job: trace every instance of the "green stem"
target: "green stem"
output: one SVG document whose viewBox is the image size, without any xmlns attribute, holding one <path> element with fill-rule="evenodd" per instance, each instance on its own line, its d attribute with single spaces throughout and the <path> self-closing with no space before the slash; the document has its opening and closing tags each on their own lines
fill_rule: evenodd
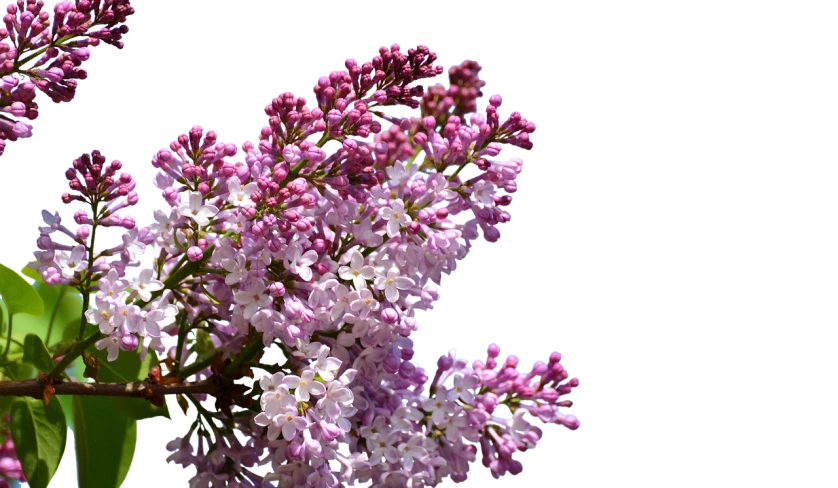
<svg viewBox="0 0 838 488">
<path fill-rule="evenodd" d="M 96 233 L 98 222 L 98 202 L 94 199 L 91 205 L 93 218 L 90 242 L 88 249 L 88 264 L 87 273 L 83 282 L 83 285 L 79 287 L 79 291 L 82 293 L 83 299 L 78 339 L 80 341 L 84 337 L 86 329 L 86 319 L 85 314 L 89 307 L 90 301 L 90 287 L 92 279 L 93 258 Z"/>
<path fill-rule="evenodd" d="M 80 330 L 79 335 L 77 340 L 80 340 L 84 335 L 86 320 L 85 313 L 89 307 L 89 293 L 87 293 L 82 289 L 79 290 L 82 292 L 83 301 L 82 308 L 82 314 L 80 324 Z"/>
<path fill-rule="evenodd" d="M 57 300 L 52 312 L 49 323 L 46 337 L 45 344 L 48 348 L 51 335 L 52 331 L 54 322 L 57 315 L 58 310 L 62 300 L 66 293 L 67 289 L 66 287 L 60 287 L 60 292 Z"/>
<path fill-rule="evenodd" d="M 178 340 L 176 352 L 178 363 L 178 371 L 180 368 L 180 361 L 183 356 L 182 352 L 184 343 L 187 335 L 189 331 L 186 325 L 186 313 L 184 312 L 178 319 Z"/>
<path fill-rule="evenodd" d="M 55 365 L 49 373 L 49 377 L 57 377 L 77 358 L 89 347 L 102 338 L 107 336 L 97 330 L 97 331 L 81 341 L 77 341 L 75 345 L 70 348 L 59 363 Z"/>
<path fill-rule="evenodd" d="M 24 347 L 23 344 L 19 341 L 10 337 L 6 339 L 11 339 L 12 342 L 18 346 L 22 348 Z M 1 335 L 0 338 L 3 338 Z"/>
<path fill-rule="evenodd" d="M 361 254 L 365 257 L 369 256 L 370 254 L 378 249 L 386 243 L 389 239 L 389 235 L 385 234 L 384 234 L 382 242 L 382 244 L 377 247 L 370 247 L 361 252 Z"/>
<path fill-rule="evenodd" d="M 5 350 L 3 356 L 7 356 L 10 348 L 12 337 L 13 316 L 10 312 L 8 322 L 8 329 L 6 345 Z"/>
<path fill-rule="evenodd" d="M 448 177 L 447 181 L 452 181 L 460 172 L 470 161 L 468 159 L 463 163 L 461 164 L 453 174 Z"/>
<path fill-rule="evenodd" d="M 222 372 L 225 376 L 229 376 L 236 372 L 239 367 L 242 363 L 251 359 L 260 351 L 265 347 L 260 337 L 256 336 L 251 344 L 245 347 L 241 352 Z"/>
<path fill-rule="evenodd" d="M 197 361 L 183 368 L 179 368 L 176 375 L 172 374 L 166 376 L 176 376 L 184 379 L 197 373 L 203 370 L 211 365 L 214 359 L 214 356 L 210 356 L 208 357 Z"/>
</svg>

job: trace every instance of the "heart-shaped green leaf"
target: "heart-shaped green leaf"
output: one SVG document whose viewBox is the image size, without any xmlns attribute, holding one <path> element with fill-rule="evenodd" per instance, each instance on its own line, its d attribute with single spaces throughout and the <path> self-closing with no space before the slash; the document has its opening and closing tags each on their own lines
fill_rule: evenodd
<svg viewBox="0 0 838 488">
<path fill-rule="evenodd" d="M 55 364 L 47 349 L 40 338 L 33 334 L 26 334 L 24 344 L 23 361 L 35 367 L 40 371 L 45 373 L 50 371 Z"/>
<path fill-rule="evenodd" d="M 11 432 L 16 452 L 30 487 L 35 488 L 43 488 L 47 487 L 59 464 L 65 448 L 67 428 L 64 414 L 61 405 L 58 401 L 52 401 L 47 408 L 43 401 L 30 398 L 17 398 L 13 404 L 11 410 Z"/>
<path fill-rule="evenodd" d="M 40 316 L 44 311 L 44 305 L 41 298 L 32 286 L 22 277 L 14 271 L 0 264 L 0 295 L 3 299 L 10 315 L 23 314 L 28 314 L 36 316 Z"/>
<path fill-rule="evenodd" d="M 108 397 L 77 396 L 73 398 L 74 434 L 76 442 L 76 452 L 78 483 L 79 488 L 118 488 L 124 480 L 130 468 L 135 449 L 137 432 L 136 421 L 116 412 Z"/>
</svg>

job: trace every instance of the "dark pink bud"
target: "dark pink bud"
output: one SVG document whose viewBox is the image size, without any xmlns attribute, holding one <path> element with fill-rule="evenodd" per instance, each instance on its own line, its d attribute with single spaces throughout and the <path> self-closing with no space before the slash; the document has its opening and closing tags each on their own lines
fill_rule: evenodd
<svg viewBox="0 0 838 488">
<path fill-rule="evenodd" d="M 554 388 L 545 387 L 539 392 L 538 397 L 542 400 L 551 403 L 555 402 L 559 398 L 559 394 Z"/>
<path fill-rule="evenodd" d="M 320 424 L 322 436 L 325 440 L 330 441 L 334 440 L 338 437 L 343 433 L 337 426 L 324 422 Z"/>
<path fill-rule="evenodd" d="M 295 225 L 298 231 L 303 232 L 305 232 L 311 229 L 311 225 L 309 221 L 306 219 L 302 219 L 298 221 L 297 221 Z"/>
<path fill-rule="evenodd" d="M 388 307 L 381 311 L 381 320 L 390 325 L 393 325 L 399 322 L 399 314 L 392 308 Z"/>
<path fill-rule="evenodd" d="M 278 282 L 274 282 L 269 285 L 269 292 L 272 297 L 280 297 L 285 295 L 285 287 L 283 283 Z"/>
<path fill-rule="evenodd" d="M 400 364 L 400 360 L 395 356 L 389 353 L 385 358 L 382 365 L 385 371 L 389 373 L 394 374 L 398 372 Z"/>
<path fill-rule="evenodd" d="M 191 262 L 195 262 L 200 261 L 203 257 L 203 252 L 200 247 L 196 246 L 191 246 L 187 251 L 187 257 Z"/>
<path fill-rule="evenodd" d="M 382 90 L 378 90 L 374 93 L 373 98 L 373 100 L 378 103 L 382 103 L 386 102 L 388 97 L 387 96 L 386 92 Z M 381 72 L 383 76 L 381 77 L 387 77 L 385 73 Z M 376 79 L 378 76 L 378 74 L 376 74 Z"/>
<path fill-rule="evenodd" d="M 261 235 L 265 231 L 267 227 L 263 222 L 259 221 L 254 223 L 251 229 L 254 235 Z"/>
<path fill-rule="evenodd" d="M 88 214 L 83 210 L 78 210 L 74 215 L 74 219 L 77 224 L 89 224 L 90 220 Z"/>
<path fill-rule="evenodd" d="M 22 117 L 26 114 L 27 110 L 26 106 L 20 102 L 15 102 L 11 104 L 10 108 L 12 115 L 18 117 Z"/>
<path fill-rule="evenodd" d="M 253 206 L 247 205 L 240 209 L 240 212 L 242 216 L 249 220 L 253 218 L 256 214 L 256 210 Z"/>
<path fill-rule="evenodd" d="M 221 171 L 220 172 L 223 177 L 227 177 L 228 178 L 233 176 L 237 174 L 236 169 L 236 167 L 230 163 L 226 162 L 222 165 Z"/>
<path fill-rule="evenodd" d="M 414 141 L 417 145 L 421 146 L 425 146 L 427 143 L 428 138 L 426 137 L 428 136 L 423 133 L 418 133 L 414 135 Z"/>
<path fill-rule="evenodd" d="M 299 202 L 304 208 L 309 209 L 313 208 L 316 203 L 316 198 L 312 195 L 307 193 L 300 197 Z"/>
<path fill-rule="evenodd" d="M 447 355 L 441 356 L 440 357 L 437 364 L 438 368 L 444 371 L 450 369 L 453 365 L 454 361 L 452 357 Z"/>
<path fill-rule="evenodd" d="M 286 458 L 290 460 L 298 460 L 302 461 L 305 457 L 305 450 L 303 446 L 299 441 L 295 439 L 286 447 L 285 454 Z"/>
<path fill-rule="evenodd" d="M 91 232 L 91 231 L 90 227 L 86 225 L 82 225 L 77 229 L 76 233 L 77 237 L 83 240 L 86 240 L 89 236 Z"/>
<path fill-rule="evenodd" d="M 323 253 L 329 249 L 329 244 L 325 240 L 321 238 L 316 238 L 312 243 L 311 249 L 315 250 L 319 254 Z"/>
<path fill-rule="evenodd" d="M 171 204 L 179 200 L 179 193 L 176 189 L 172 187 L 168 187 L 161 193 L 166 201 Z"/>
<path fill-rule="evenodd" d="M 120 341 L 120 349 L 130 352 L 136 350 L 139 343 L 137 337 L 132 334 L 123 335 Z"/>
</svg>

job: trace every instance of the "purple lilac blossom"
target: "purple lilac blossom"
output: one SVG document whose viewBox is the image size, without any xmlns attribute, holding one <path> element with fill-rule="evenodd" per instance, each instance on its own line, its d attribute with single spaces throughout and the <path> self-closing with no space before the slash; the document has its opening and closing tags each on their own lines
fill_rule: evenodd
<svg viewBox="0 0 838 488">
<path fill-rule="evenodd" d="M 44 1 L 18 0 L 8 5 L 3 20 L 4 27 L 0 27 L 0 156 L 5 148 L 6 140 L 14 141 L 32 136 L 32 126 L 25 120 L 33 120 L 39 116 L 38 105 L 35 101 L 37 91 L 41 91 L 55 103 L 72 101 L 79 82 L 87 77 L 87 72 L 79 66 L 90 58 L 90 49 L 103 42 L 122 49 L 122 36 L 127 33 L 126 18 L 135 12 L 129 0 L 89 0 L 61 1 L 56 4 L 52 15 L 44 8 Z"/>
<path fill-rule="evenodd" d="M 44 211 L 36 267 L 48 283 L 83 286 L 84 280 L 99 280 L 85 318 L 106 336 L 95 345 L 112 359 L 138 349 L 143 356 L 152 348 L 172 364 L 187 365 L 197 360 L 199 332 L 210 340 L 217 359 L 184 380 L 223 376 L 218 364 L 268 347 L 278 348 L 286 358 L 281 364 L 255 364 L 263 373 L 251 388 L 240 385 L 236 398 L 216 402 L 216 412 L 201 415 L 188 432 L 167 444 L 170 462 L 197 468 L 192 487 L 341 486 L 372 482 L 375 487 L 434 486 L 446 478 L 465 481 L 471 464 L 479 460 L 495 477 L 522 472 L 516 453 L 536 447 L 543 433 L 537 422 L 577 429 L 580 421 L 563 411 L 573 404 L 564 399 L 579 382 L 568 375 L 557 352 L 530 368 L 520 368 L 515 355 L 499 361 L 500 348 L 490 345 L 485 361 L 468 362 L 449 353 L 440 358 L 432 378 L 413 360 L 417 310 L 430 309 L 439 296 L 438 285 L 468 253 L 475 239 L 498 240 L 498 225 L 511 220 L 507 208 L 523 161 L 498 157 L 506 144 L 530 150 L 535 126 L 516 111 L 501 119 L 501 96 L 493 95 L 482 113 L 476 110 L 483 85 L 476 62 L 468 61 L 449 70 L 451 87 L 413 85 L 416 81 L 442 74 L 434 53 L 422 45 L 405 53 L 395 44 L 365 63 L 347 59 L 344 70 L 321 77 L 315 86 L 315 104 L 285 92 L 264 108 L 269 120 L 256 143 L 245 142 L 240 149 L 197 125 L 153 156 L 154 182 L 167 205 L 154 212 L 154 224 L 140 228 L 125 212 L 138 201 L 133 178 L 96 151 L 80 156 L 66 173 L 71 191 L 62 200 L 89 203 L 93 212 L 77 211 L 75 233 L 63 225 L 59 214 Z M 122 244 L 102 251 L 92 250 L 92 235 L 98 226 L 123 230 Z M 393 104 L 420 111 L 414 118 L 394 117 L 382 111 Z M 155 257 L 152 267 L 140 266 L 138 256 L 150 250 Z M 268 464 L 270 473 L 259 477 L 253 468 Z"/>
</svg>

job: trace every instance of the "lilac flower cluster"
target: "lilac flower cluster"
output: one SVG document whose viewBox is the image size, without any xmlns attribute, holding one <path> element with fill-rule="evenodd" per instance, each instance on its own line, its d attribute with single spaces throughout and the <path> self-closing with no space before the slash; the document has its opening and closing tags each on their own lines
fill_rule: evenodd
<svg viewBox="0 0 838 488">
<path fill-rule="evenodd" d="M 123 48 L 122 36 L 127 33 L 126 18 L 134 13 L 129 0 L 88 0 L 62 1 L 55 5 L 53 15 L 43 9 L 45 3 L 40 0 L 17 0 L 16 4 L 9 4 L 2 19 L 5 27 L 0 30 L 0 113 L 0 156 L 5 148 L 5 140 L 15 140 L 32 136 L 32 126 L 24 120 L 34 120 L 39 114 L 35 90 L 41 90 L 56 103 L 72 101 L 78 81 L 87 78 L 87 72 L 79 67 L 90 58 L 90 48 L 103 42 Z"/>
<path fill-rule="evenodd" d="M 154 211 L 154 224 L 139 229 L 123 210 L 137 202 L 133 179 L 97 152 L 78 158 L 66 175 L 73 193 L 64 194 L 64 202 L 82 201 L 93 209 L 75 213 L 76 232 L 64 227 L 58 214 L 45 213 L 36 255 L 39 272 L 49 284 L 67 283 L 94 294 L 86 318 L 102 335 L 96 345 L 114 359 L 122 352 L 154 350 L 165 355 L 171 379 L 214 378 L 230 395 L 217 395 L 215 409 L 208 409 L 201 395 L 189 396 L 199 415 L 189 432 L 169 443 L 170 462 L 196 467 L 193 487 L 333 486 L 371 482 L 376 486 L 434 486 L 446 478 L 463 481 L 478 452 L 495 477 L 522 471 L 513 454 L 535 447 L 542 433 L 533 420 L 578 428 L 577 418 L 560 412 L 572 403 L 563 399 L 579 382 L 567 375 L 558 352 L 524 372 L 513 355 L 499 363 L 499 347 L 490 345 L 485 363 L 441 356 L 432 380 L 414 361 L 415 311 L 432 308 L 442 276 L 453 271 L 481 235 L 491 242 L 499 239 L 498 225 L 511 219 L 505 208 L 511 203 L 522 160 L 497 158 L 506 144 L 529 150 L 535 125 L 516 112 L 501 120 L 501 96 L 492 96 L 482 114 L 476 108 L 484 84 L 472 60 L 450 69 L 451 88 L 410 85 L 443 72 L 433 53 L 424 45 L 404 52 L 395 44 L 368 62 L 346 61 L 346 69 L 321 77 L 314 89 L 316 105 L 286 92 L 265 107 L 268 120 L 256 144 L 246 142 L 239 148 L 196 126 L 153 156 L 157 185 L 169 208 Z M 124 228 L 122 245 L 94 252 L 97 227 Z M 394 104 L 421 110 L 418 117 L 400 118 L 381 111 Z M 267 372 L 250 387 L 239 381 L 255 368 Z M 260 360 L 265 348 L 281 352 L 280 364 Z M 138 256 L 152 248 L 154 264 L 141 267 Z M 73 244 L 60 244 L 51 236 L 63 233 Z M 254 468 L 268 464 L 271 472 L 260 477 Z"/>
</svg>

